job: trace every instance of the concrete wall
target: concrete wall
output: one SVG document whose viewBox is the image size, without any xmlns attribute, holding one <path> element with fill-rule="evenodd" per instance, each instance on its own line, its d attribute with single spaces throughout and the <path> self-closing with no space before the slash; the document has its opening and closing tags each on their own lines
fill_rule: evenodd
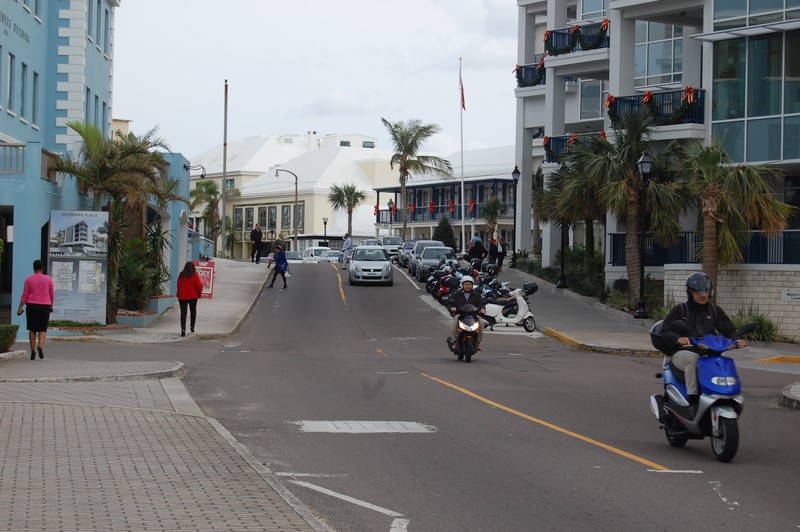
<svg viewBox="0 0 800 532">
<path fill-rule="evenodd" d="M 738 264 L 729 266 L 719 272 L 715 301 L 730 315 L 745 312 L 751 307 L 756 311 L 769 317 L 779 328 L 779 334 L 789 339 L 800 341 L 800 265 L 750 265 Z M 686 278 L 692 273 L 700 271 L 699 264 L 673 264 L 664 266 L 664 285 L 665 303 L 677 303 L 686 300 L 685 285 Z"/>
</svg>

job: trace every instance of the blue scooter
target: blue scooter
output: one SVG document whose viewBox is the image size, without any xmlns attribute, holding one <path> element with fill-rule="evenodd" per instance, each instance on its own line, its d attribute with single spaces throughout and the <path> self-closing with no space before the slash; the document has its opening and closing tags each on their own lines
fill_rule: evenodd
<svg viewBox="0 0 800 532">
<path fill-rule="evenodd" d="M 657 373 L 655 377 L 663 379 L 664 395 L 651 395 L 650 402 L 651 410 L 665 432 L 668 443 L 673 447 L 683 447 L 689 439 L 703 439 L 710 436 L 712 450 L 717 460 L 729 463 L 737 453 L 739 441 L 738 419 L 743 409 L 744 398 L 741 394 L 741 383 L 733 360 L 722 353 L 737 347 L 736 340 L 719 335 L 708 335 L 692 339 L 692 334 L 683 321 L 672 321 L 672 328 L 691 339 L 692 346 L 685 348 L 700 354 L 697 367 L 699 387 L 701 392 L 695 414 L 691 417 L 683 372 L 672 365 L 668 347 L 664 345 L 661 335 L 662 321 L 658 321 L 650 330 L 652 345 L 665 354 L 662 373 Z M 751 332 L 755 327 L 752 323 L 741 328 L 740 335 Z"/>
</svg>

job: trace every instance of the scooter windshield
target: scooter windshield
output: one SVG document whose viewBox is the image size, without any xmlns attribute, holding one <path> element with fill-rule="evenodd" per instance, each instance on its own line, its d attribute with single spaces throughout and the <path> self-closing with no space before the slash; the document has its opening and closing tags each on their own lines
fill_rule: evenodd
<svg viewBox="0 0 800 532">
<path fill-rule="evenodd" d="M 712 351 L 720 353 L 725 351 L 737 343 L 733 340 L 721 335 L 706 335 L 702 337 L 693 339 L 692 343 L 697 346 Z"/>
</svg>

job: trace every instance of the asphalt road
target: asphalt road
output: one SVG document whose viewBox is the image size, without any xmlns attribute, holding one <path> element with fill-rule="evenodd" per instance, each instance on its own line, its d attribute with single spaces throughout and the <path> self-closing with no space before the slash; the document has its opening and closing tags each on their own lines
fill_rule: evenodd
<svg viewBox="0 0 800 532">
<path fill-rule="evenodd" d="M 277 473 L 290 491 L 337 530 L 679 530 L 796 530 L 800 525 L 799 463 L 800 413 L 777 406 L 778 391 L 797 376 L 742 370 L 746 403 L 741 423 L 741 447 L 733 464 L 715 462 L 708 441 L 690 441 L 684 449 L 670 448 L 649 411 L 648 395 L 659 392 L 658 359 L 621 357 L 578 351 L 549 338 L 523 334 L 485 334 L 483 349 L 470 364 L 457 361 L 444 347 L 451 323 L 398 270 L 394 286 L 347 286 L 345 272 L 329 265 L 295 265 L 288 290 L 265 289 L 239 334 L 228 340 L 162 345 L 142 353 L 141 346 L 113 346 L 115 357 L 178 359 L 188 364 L 187 387 L 204 412 L 218 420 L 259 459 Z M 77 358 L 103 357 L 102 346 L 71 344 Z M 532 297 L 534 314 L 547 312 L 537 307 Z"/>
</svg>

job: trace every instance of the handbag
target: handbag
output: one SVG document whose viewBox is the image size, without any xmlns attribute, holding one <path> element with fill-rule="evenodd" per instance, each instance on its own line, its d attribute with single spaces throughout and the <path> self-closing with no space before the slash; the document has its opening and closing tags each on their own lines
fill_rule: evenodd
<svg viewBox="0 0 800 532">
<path fill-rule="evenodd" d="M 293 276 L 292 275 L 291 272 L 287 271 L 286 270 L 285 277 L 289 278 Z"/>
</svg>

